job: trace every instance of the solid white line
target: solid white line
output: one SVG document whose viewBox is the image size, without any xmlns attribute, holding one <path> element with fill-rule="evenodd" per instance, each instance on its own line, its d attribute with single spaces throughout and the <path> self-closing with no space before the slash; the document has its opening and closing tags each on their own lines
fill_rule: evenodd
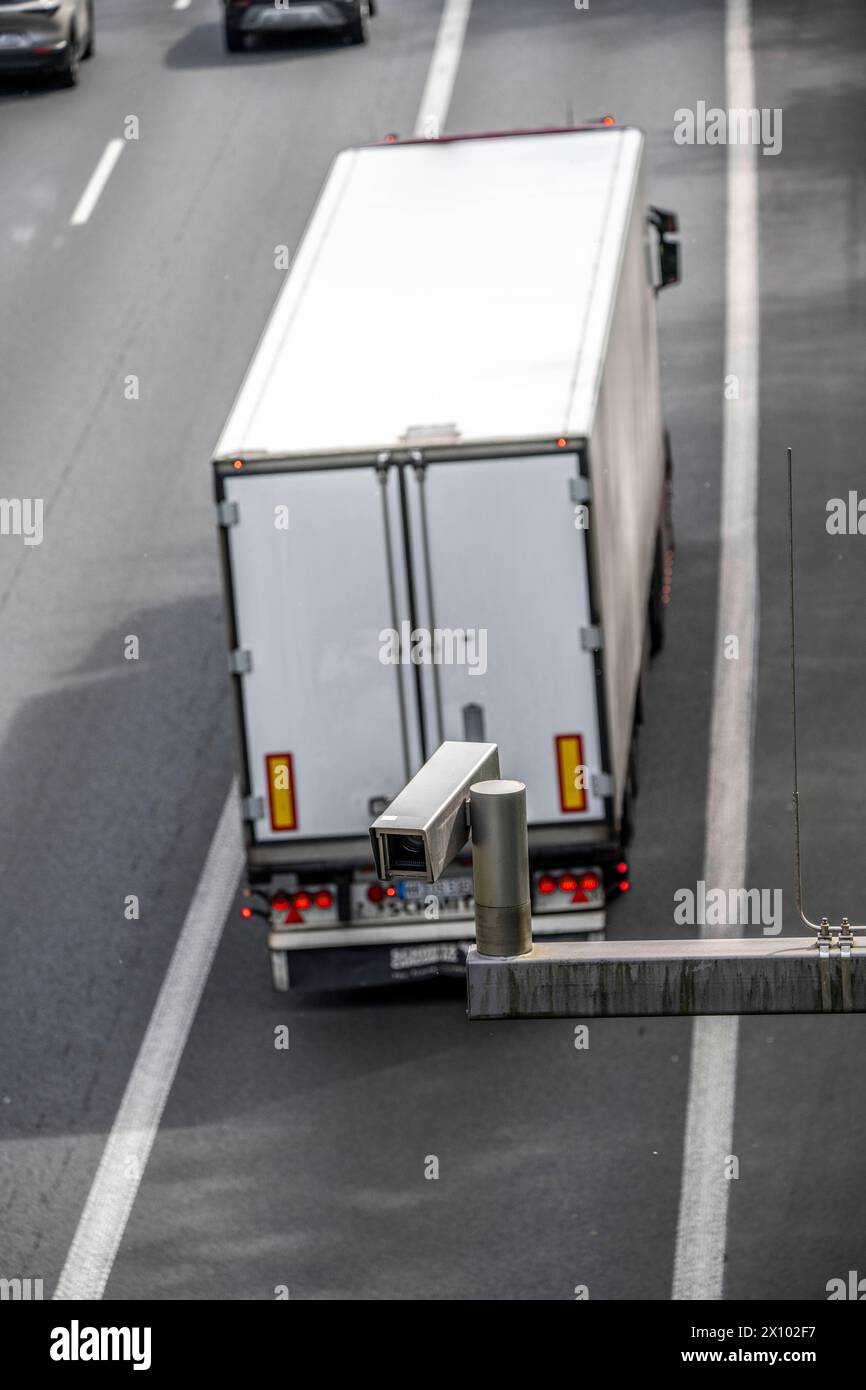
<svg viewBox="0 0 866 1390">
<path fill-rule="evenodd" d="M 727 144 L 726 311 L 725 376 L 739 378 L 739 399 L 724 400 L 723 417 L 720 570 L 707 806 L 704 878 L 709 887 L 742 887 L 746 880 L 757 642 L 757 535 L 759 330 L 757 167 L 758 147 L 750 144 Z M 732 1145 L 739 1021 L 734 1017 L 695 1019 L 694 1026 L 672 1298 L 714 1301 L 723 1298 L 729 1184 L 724 1164 Z M 726 14 L 726 83 L 729 109 L 754 107 L 751 0 L 728 0 Z M 739 659 L 725 659 L 723 648 L 726 635 L 739 637 Z M 727 934 L 725 929 L 708 928 L 703 935 Z"/>
<path fill-rule="evenodd" d="M 415 125 L 414 134 L 416 138 L 436 139 L 443 131 L 461 56 L 472 0 L 446 0 Z"/>
<path fill-rule="evenodd" d="M 54 1294 L 56 1300 L 96 1300 L 101 1298 L 141 1182 L 161 1118 L 237 886 L 243 865 L 237 785 L 233 782 L 164 981 Z"/>
<path fill-rule="evenodd" d="M 70 225 L 82 225 L 87 222 L 122 152 L 126 142 L 121 138 L 115 138 L 109 141 L 70 219 Z"/>
</svg>

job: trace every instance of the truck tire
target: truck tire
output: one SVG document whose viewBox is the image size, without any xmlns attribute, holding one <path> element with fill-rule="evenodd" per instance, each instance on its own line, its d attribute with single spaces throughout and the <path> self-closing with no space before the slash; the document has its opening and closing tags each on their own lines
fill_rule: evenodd
<svg viewBox="0 0 866 1390">
<path fill-rule="evenodd" d="M 621 815 L 620 834 L 620 844 L 623 851 L 627 849 L 632 839 L 634 830 L 633 813 L 633 800 L 630 790 L 627 789 L 624 796 Z"/>
<path fill-rule="evenodd" d="M 289 988 L 289 977 L 288 952 L 271 950 L 270 955 L 273 987 L 276 992 L 287 992 Z"/>
<path fill-rule="evenodd" d="M 655 656 L 663 650 L 665 638 L 665 609 L 663 601 L 664 569 L 665 558 L 662 534 L 659 530 L 656 540 L 656 546 L 648 609 L 648 619 L 651 656 Z"/>
<path fill-rule="evenodd" d="M 639 795 L 639 736 L 638 723 L 636 719 L 633 733 L 628 765 L 628 787 L 632 800 Z"/>
</svg>

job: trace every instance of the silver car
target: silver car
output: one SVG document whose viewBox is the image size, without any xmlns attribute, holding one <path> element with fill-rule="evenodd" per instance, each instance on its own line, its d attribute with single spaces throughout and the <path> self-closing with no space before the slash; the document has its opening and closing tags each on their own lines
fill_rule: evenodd
<svg viewBox="0 0 866 1390">
<path fill-rule="evenodd" d="M 0 74 L 55 73 L 65 87 L 78 84 L 80 59 L 92 56 L 95 44 L 94 31 L 93 0 L 0 0 Z"/>
</svg>

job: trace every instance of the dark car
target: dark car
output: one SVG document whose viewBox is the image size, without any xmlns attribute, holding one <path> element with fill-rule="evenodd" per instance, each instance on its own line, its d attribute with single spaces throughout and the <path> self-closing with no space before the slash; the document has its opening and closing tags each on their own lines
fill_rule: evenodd
<svg viewBox="0 0 866 1390">
<path fill-rule="evenodd" d="M 375 12 L 375 0 L 223 0 L 225 7 L 225 43 L 229 52 L 242 51 L 248 37 L 266 37 L 302 31 L 327 30 L 342 34 L 355 43 L 365 43 L 368 37 L 368 20 Z"/>
<path fill-rule="evenodd" d="M 80 59 L 92 56 L 95 44 L 93 6 L 92 0 L 0 0 L 0 75 L 45 72 L 57 74 L 65 86 L 74 86 L 78 83 Z"/>
</svg>

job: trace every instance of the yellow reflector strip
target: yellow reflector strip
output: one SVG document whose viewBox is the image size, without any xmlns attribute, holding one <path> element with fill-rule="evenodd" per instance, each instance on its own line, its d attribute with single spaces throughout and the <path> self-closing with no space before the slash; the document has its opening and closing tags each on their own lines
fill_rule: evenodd
<svg viewBox="0 0 866 1390">
<path fill-rule="evenodd" d="M 586 782 L 588 774 L 583 759 L 583 738 L 577 734 L 555 736 L 558 768 L 561 811 L 566 812 L 580 812 L 587 809 L 587 801 Z"/>
<path fill-rule="evenodd" d="M 266 766 L 271 826 L 274 831 L 295 830 L 297 826 L 292 754 L 285 754 L 266 755 Z"/>
</svg>

